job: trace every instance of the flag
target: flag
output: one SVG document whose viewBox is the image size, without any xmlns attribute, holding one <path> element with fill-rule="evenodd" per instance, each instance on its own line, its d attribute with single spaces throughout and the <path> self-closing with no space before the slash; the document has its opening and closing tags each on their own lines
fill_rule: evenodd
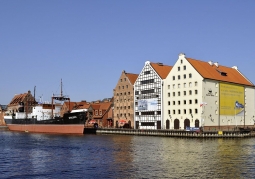
<svg viewBox="0 0 255 179">
<path fill-rule="evenodd" d="M 244 105 L 240 103 L 237 101 L 235 103 L 235 108 L 244 108 Z"/>
<path fill-rule="evenodd" d="M 207 105 L 207 103 L 206 102 L 202 102 L 201 104 L 200 102 L 200 107 Z"/>
</svg>

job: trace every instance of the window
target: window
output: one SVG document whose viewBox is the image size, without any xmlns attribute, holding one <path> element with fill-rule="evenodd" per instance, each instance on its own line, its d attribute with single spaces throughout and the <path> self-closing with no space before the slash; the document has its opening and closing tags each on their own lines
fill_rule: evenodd
<svg viewBox="0 0 255 179">
<path fill-rule="evenodd" d="M 124 81 L 126 81 L 126 78 L 124 78 Z"/>
<path fill-rule="evenodd" d="M 181 65 L 183 62 L 183 60 L 181 60 Z"/>
<path fill-rule="evenodd" d="M 180 105 L 180 101 L 178 101 L 178 105 Z"/>
<path fill-rule="evenodd" d="M 190 81 L 189 83 L 189 87 L 192 87 L 192 83 Z"/>
<path fill-rule="evenodd" d="M 100 115 L 102 115 L 102 111 L 100 109 L 99 114 Z"/>
<path fill-rule="evenodd" d="M 189 104 L 192 104 L 192 100 L 189 100 Z"/>
<path fill-rule="evenodd" d="M 181 114 L 181 110 L 178 110 L 178 114 Z"/>
<path fill-rule="evenodd" d="M 130 109 L 130 106 L 128 106 L 128 109 Z"/>
<path fill-rule="evenodd" d="M 145 70 L 144 75 L 150 74 L 150 71 L 146 71 Z"/>
<path fill-rule="evenodd" d="M 128 88 L 128 85 L 126 85 L 126 88 Z"/>
<path fill-rule="evenodd" d="M 95 110 L 95 115 L 98 115 L 98 110 Z"/>
<path fill-rule="evenodd" d="M 189 109 L 189 113 L 192 114 L 192 109 Z"/>
<path fill-rule="evenodd" d="M 198 90 L 195 90 L 195 94 L 198 94 Z"/>
<path fill-rule="evenodd" d="M 168 101 L 168 105 L 170 105 L 170 101 Z"/>
<path fill-rule="evenodd" d="M 185 75 L 184 73 L 183 78 L 186 79 L 186 74 Z"/>
<path fill-rule="evenodd" d="M 189 90 L 189 95 L 192 95 L 192 90 Z"/>
<path fill-rule="evenodd" d="M 122 86 L 122 89 L 124 89 L 124 86 Z"/>
<path fill-rule="evenodd" d="M 170 85 L 168 85 L 168 89 L 170 89 Z"/>
<path fill-rule="evenodd" d="M 180 96 L 180 90 L 178 93 L 178 96 Z"/>
<path fill-rule="evenodd" d="M 178 88 L 180 88 L 180 84 L 178 84 Z"/>
<path fill-rule="evenodd" d="M 197 98 L 196 100 L 195 98 L 195 104 L 199 103 L 198 102 Z"/>
<path fill-rule="evenodd" d="M 175 110 L 173 110 L 173 114 L 175 114 Z"/>
<path fill-rule="evenodd" d="M 128 92 L 128 95 L 130 95 L 130 92 Z"/>
<path fill-rule="evenodd" d="M 195 86 L 199 85 L 197 84 L 199 83 L 195 82 Z"/>
<path fill-rule="evenodd" d="M 173 92 L 173 96 L 175 96 L 175 92 Z"/>
<path fill-rule="evenodd" d="M 178 75 L 178 80 L 180 80 L 180 75 Z"/>
<path fill-rule="evenodd" d="M 170 110 L 168 110 L 168 114 L 170 114 Z"/>
<path fill-rule="evenodd" d="M 199 113 L 198 112 L 198 109 L 195 109 L 195 114 Z"/>
<path fill-rule="evenodd" d="M 145 84 L 154 83 L 154 79 L 148 79 L 150 80 L 145 80 L 141 81 L 141 84 Z"/>
<path fill-rule="evenodd" d="M 183 66 L 183 70 L 186 70 L 186 66 Z"/>
<path fill-rule="evenodd" d="M 184 104 L 186 105 L 186 100 L 184 100 Z"/>
<path fill-rule="evenodd" d="M 170 93 L 168 93 L 168 97 L 170 97 Z"/>
<path fill-rule="evenodd" d="M 173 84 L 173 89 L 175 89 L 175 84 Z"/>
<path fill-rule="evenodd" d="M 185 89 L 186 87 L 186 83 L 185 82 L 183 86 L 184 86 Z"/>
<path fill-rule="evenodd" d="M 173 80 L 175 80 L 175 76 L 173 76 Z"/>
<path fill-rule="evenodd" d="M 119 80 L 122 82 L 122 79 Z"/>
<path fill-rule="evenodd" d="M 173 101 L 173 105 L 175 105 L 175 101 Z"/>
<path fill-rule="evenodd" d="M 190 72 L 189 77 L 190 78 L 192 78 L 192 74 Z"/>
<path fill-rule="evenodd" d="M 186 109 L 184 109 L 184 114 L 186 114 Z"/>
<path fill-rule="evenodd" d="M 180 67 L 178 67 L 178 71 L 180 71 Z"/>
<path fill-rule="evenodd" d="M 184 95 L 185 97 L 186 95 L 186 91 L 183 91 Z"/>
</svg>

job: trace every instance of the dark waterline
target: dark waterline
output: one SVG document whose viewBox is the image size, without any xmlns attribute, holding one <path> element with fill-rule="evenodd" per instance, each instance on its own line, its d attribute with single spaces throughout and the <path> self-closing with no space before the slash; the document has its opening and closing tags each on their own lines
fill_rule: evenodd
<svg viewBox="0 0 255 179">
<path fill-rule="evenodd" d="M 61 135 L 39 134 L 12 132 L 5 130 L 0 130 L 0 178 L 36 178 L 40 179 L 49 178 L 254 178 L 255 174 L 255 169 L 254 165 L 255 155 L 254 149 L 255 147 L 253 138 L 241 139 L 195 139 L 137 136 L 113 135 Z"/>
</svg>

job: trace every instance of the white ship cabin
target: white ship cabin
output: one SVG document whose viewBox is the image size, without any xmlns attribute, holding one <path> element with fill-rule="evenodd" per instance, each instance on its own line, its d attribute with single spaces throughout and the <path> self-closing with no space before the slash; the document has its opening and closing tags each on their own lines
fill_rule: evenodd
<svg viewBox="0 0 255 179">
<path fill-rule="evenodd" d="M 53 108 L 53 116 L 56 117 L 60 117 L 61 104 L 53 104 L 53 107 L 52 104 L 40 104 L 40 105 L 33 107 L 33 111 L 31 115 L 31 118 L 37 118 L 38 121 L 43 120 L 51 119 L 52 118 L 51 114 L 52 116 L 52 106 Z"/>
</svg>

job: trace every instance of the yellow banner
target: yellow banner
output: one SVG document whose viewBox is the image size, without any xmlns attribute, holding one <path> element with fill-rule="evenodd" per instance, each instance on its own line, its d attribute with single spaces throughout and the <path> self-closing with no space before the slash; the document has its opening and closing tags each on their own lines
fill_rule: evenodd
<svg viewBox="0 0 255 179">
<path fill-rule="evenodd" d="M 244 87 L 237 85 L 224 83 L 220 83 L 220 115 L 237 115 L 241 114 L 242 116 L 242 112 L 244 111 Z"/>
</svg>

